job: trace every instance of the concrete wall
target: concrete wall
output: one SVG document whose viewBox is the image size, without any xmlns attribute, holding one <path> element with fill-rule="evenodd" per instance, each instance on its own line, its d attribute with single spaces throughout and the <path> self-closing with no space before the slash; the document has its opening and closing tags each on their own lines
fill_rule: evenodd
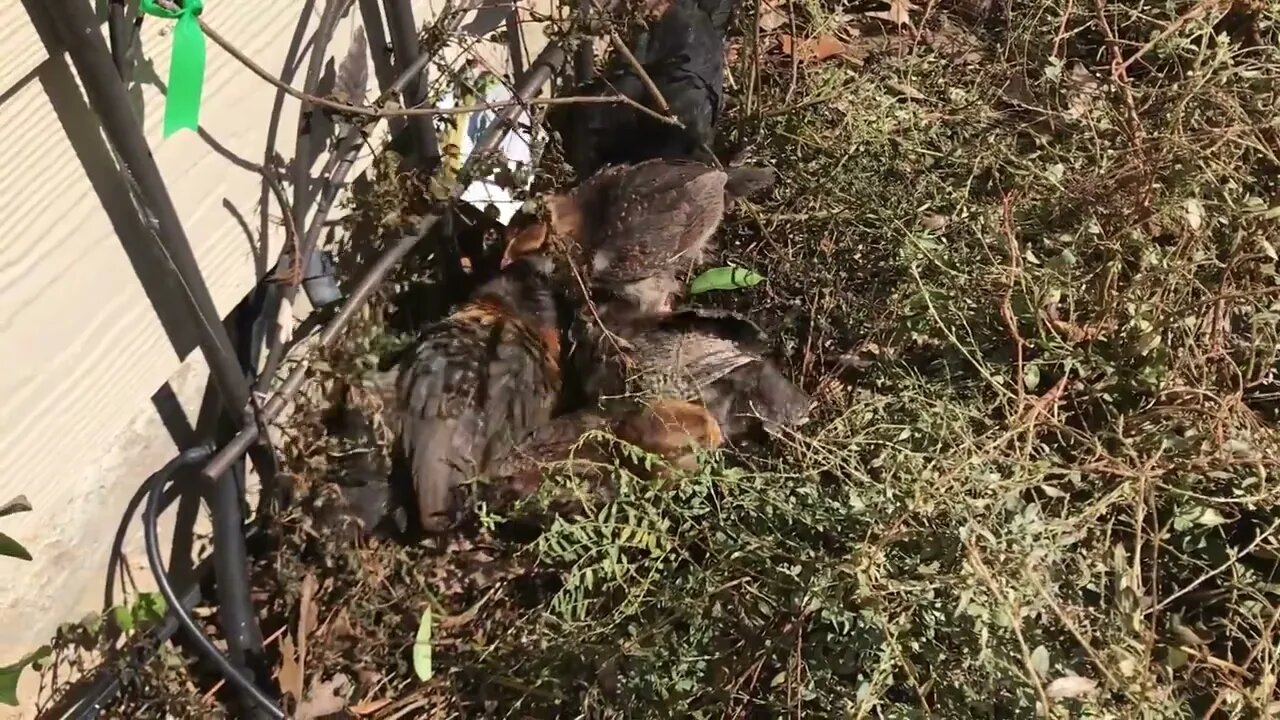
<svg viewBox="0 0 1280 720">
<path fill-rule="evenodd" d="M 35 511 L 0 519 L 0 528 L 30 549 L 34 562 L 0 559 L 0 667 L 47 641 L 59 624 L 120 601 L 132 582 L 151 588 L 136 521 L 128 524 L 120 537 L 124 571 L 107 583 L 113 544 L 142 481 L 189 440 L 207 380 L 207 370 L 175 297 L 164 287 L 110 153 L 72 67 L 41 19 L 45 0 L 0 3 L 0 125 L 8 150 L 0 191 L 0 503 L 25 493 Z M 148 18 L 141 33 L 141 67 L 153 62 L 155 72 L 141 71 L 132 90 L 150 142 L 216 304 L 225 313 L 237 304 L 273 262 L 283 237 L 278 210 L 251 164 L 262 163 L 277 92 L 210 42 L 200 134 L 184 132 L 163 140 L 161 83 L 167 78 L 171 23 Z M 207 3 L 204 20 L 269 71 L 287 76 L 285 57 L 305 11 L 311 15 L 300 40 L 309 43 L 322 3 L 299 0 L 218 0 Z M 283 101 L 276 149 L 291 160 L 298 103 Z M 340 60 L 362 20 L 357 6 L 340 24 L 331 49 Z M 414 0 L 417 18 L 431 18 L 442 0 Z M 29 706 L 16 711 L 0 707 L 0 718 L 34 717 Z M 21 694 L 30 699 L 37 677 L 27 672 Z M 535 54 L 543 39 L 535 30 L 527 52 Z M 479 20 L 474 31 L 498 24 Z"/>
</svg>

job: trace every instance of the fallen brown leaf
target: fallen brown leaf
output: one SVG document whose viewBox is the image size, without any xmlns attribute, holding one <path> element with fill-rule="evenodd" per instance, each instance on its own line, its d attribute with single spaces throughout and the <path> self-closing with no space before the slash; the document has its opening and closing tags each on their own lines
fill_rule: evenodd
<svg viewBox="0 0 1280 720">
<path fill-rule="evenodd" d="M 1089 678 L 1076 676 L 1065 676 L 1052 681 L 1045 690 L 1047 696 L 1052 699 L 1071 699 L 1093 694 L 1098 688 L 1097 682 Z"/>
<path fill-rule="evenodd" d="M 910 12 L 919 8 L 907 0 L 888 0 L 889 8 L 885 11 L 875 11 L 864 13 L 868 17 L 884 20 L 898 26 L 912 27 Z"/>
<path fill-rule="evenodd" d="M 280 649 L 282 658 L 281 664 L 278 674 L 278 678 L 281 689 L 292 696 L 296 700 L 301 700 L 303 696 L 304 681 L 301 669 L 297 660 L 297 651 L 292 637 L 286 634 L 281 641 Z"/>
<path fill-rule="evenodd" d="M 782 34 L 779 36 L 782 53 L 795 58 L 801 62 L 822 61 L 844 55 L 847 50 L 846 44 L 829 35 L 797 40 L 789 34 Z"/>
<path fill-rule="evenodd" d="M 307 652 L 307 645 L 310 633 L 318 625 L 318 611 L 314 603 L 314 598 L 317 587 L 316 578 L 311 574 L 307 574 L 301 585 L 297 634 L 297 655 L 299 674 L 305 676 Z"/>
<path fill-rule="evenodd" d="M 939 232 L 944 231 L 950 221 L 950 217 L 937 213 L 926 213 L 921 219 L 921 224 L 928 230 Z"/>
<path fill-rule="evenodd" d="M 959 24 L 945 17 L 938 27 L 920 31 L 920 38 L 923 42 L 952 61 L 961 64 L 971 64 L 981 61 L 985 56 L 982 47 L 982 42 L 972 33 Z"/>
<path fill-rule="evenodd" d="M 767 0 L 763 0 L 760 7 L 758 22 L 758 27 L 765 32 L 769 32 L 777 29 L 789 23 L 789 10 L 785 11 L 780 8 L 786 3 L 782 2 L 770 2 Z"/>
<path fill-rule="evenodd" d="M 358 716 L 372 715 L 392 703 L 391 699 L 384 698 L 375 700 L 367 700 L 348 708 L 351 713 Z"/>
<path fill-rule="evenodd" d="M 897 94 L 908 99 L 915 100 L 924 100 L 925 96 L 916 89 L 905 83 L 893 81 L 888 81 L 886 84 L 888 88 L 892 90 Z"/>
<path fill-rule="evenodd" d="M 305 701 L 300 702 L 294 715 L 294 720 L 312 720 L 343 711 L 347 706 L 347 702 L 342 693 L 350 683 L 346 675 L 338 674 L 326 681 L 316 681 L 311 684 Z"/>
</svg>

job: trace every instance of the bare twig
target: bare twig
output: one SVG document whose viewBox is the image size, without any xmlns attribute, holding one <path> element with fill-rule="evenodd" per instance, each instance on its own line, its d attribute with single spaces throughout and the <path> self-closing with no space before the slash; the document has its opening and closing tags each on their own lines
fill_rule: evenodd
<svg viewBox="0 0 1280 720">
<path fill-rule="evenodd" d="M 660 112 L 674 120 L 670 107 L 665 98 L 652 79 L 637 58 L 616 31 L 610 30 L 609 35 L 612 46 L 627 62 L 640 79 L 653 99 Z"/>
<path fill-rule="evenodd" d="M 1093 663 L 1096 668 L 1106 679 L 1112 689 L 1118 689 L 1124 687 L 1110 671 L 1107 663 L 1094 649 L 1088 640 L 1081 633 L 1074 622 L 1069 618 L 1059 602 L 1049 593 L 1035 572 L 1028 572 L 1026 576 L 1057 617 L 1062 624 L 1075 639 Z"/>
<path fill-rule="evenodd" d="M 670 106 L 652 78 L 615 30 L 609 30 L 611 46 L 622 56 L 653 98 L 659 112 L 654 112 L 642 104 L 631 102 L 626 104 L 638 107 L 657 119 L 689 132 L 683 122 L 672 113 Z M 717 168 L 722 168 L 721 164 L 707 144 L 699 138 L 698 140 L 700 148 Z"/>
<path fill-rule="evenodd" d="M 219 34 L 201 19 L 201 27 L 210 39 L 253 73 L 295 99 L 345 115 L 369 119 L 423 116 L 451 116 L 483 111 L 504 109 L 516 105 L 524 106 L 587 104 L 626 104 L 659 120 L 674 125 L 683 126 L 678 120 L 668 115 L 661 114 L 626 96 L 568 96 L 549 98 L 516 99 L 448 108 L 424 107 L 412 107 L 408 108 L 383 106 L 390 99 L 385 92 L 374 105 L 356 105 L 314 95 L 289 85 L 265 69 Z"/>
<path fill-rule="evenodd" d="M 308 637 L 310 632 L 309 623 L 313 610 L 314 596 L 316 589 L 315 575 L 307 574 L 302 582 L 297 629 L 297 653 L 299 674 L 302 679 L 306 677 L 305 670 L 306 666 Z"/>
<path fill-rule="evenodd" d="M 1144 45 L 1136 52 L 1113 69 L 1113 76 L 1117 79 L 1126 74 L 1128 67 L 1145 55 L 1157 45 L 1163 42 L 1189 22 L 1199 18 L 1220 5 L 1222 0 L 1202 0 L 1197 5 L 1171 22 L 1166 28 Z"/>
<path fill-rule="evenodd" d="M 1135 154 L 1142 169 L 1142 176 L 1145 184 L 1140 205 L 1144 208 L 1149 204 L 1153 175 L 1148 162 L 1145 144 L 1145 131 L 1129 81 L 1120 48 L 1120 43 L 1107 19 L 1106 12 L 1106 0 L 1095 0 L 1095 14 L 1112 56 L 1113 77 L 1121 89 L 1129 133 L 1135 146 Z"/>
<path fill-rule="evenodd" d="M 300 227 L 304 224 L 310 203 L 308 177 L 312 131 L 312 101 L 304 99 L 299 110 L 297 126 L 297 137 L 293 167 L 295 226 Z M 302 95 L 313 97 L 320 80 L 328 47 L 339 17 L 349 7 L 351 0 L 326 0 L 312 42 L 311 54 L 308 60 Z M 298 258 L 296 262 L 305 263 L 305 258 Z"/>
<path fill-rule="evenodd" d="M 1210 572 L 1198 578 L 1194 581 L 1165 598 L 1161 603 L 1147 612 L 1152 612 L 1165 609 L 1176 599 L 1192 591 L 1200 585 L 1234 566 L 1239 560 L 1247 555 L 1277 532 L 1280 527 L 1280 520 L 1276 520 L 1251 543 Z"/>
<path fill-rule="evenodd" d="M 1016 412 L 1021 412 L 1025 398 L 1024 375 L 1024 348 L 1027 343 L 1021 335 L 1012 307 L 1012 293 L 1017 284 L 1021 269 L 1021 251 L 1017 240 L 1013 217 L 1014 194 L 1006 194 L 1002 200 L 1001 227 L 1006 240 L 1009 257 L 1008 264 L 1008 275 L 1000 309 L 1000 314 L 1005 324 L 1015 351 L 1014 384 L 1017 395 Z"/>
<path fill-rule="evenodd" d="M 1050 56 L 1056 58 L 1060 58 L 1059 52 L 1062 42 L 1067 36 L 1067 27 L 1069 19 L 1074 9 L 1074 0 L 1067 0 L 1066 5 L 1062 12 L 1058 29 L 1054 39 L 1051 51 Z"/>
<path fill-rule="evenodd" d="M 984 583 L 995 596 L 1008 605 L 1010 624 L 1022 653 L 1022 659 L 1027 678 L 1032 684 L 1041 704 L 1041 715 L 1049 716 L 1051 706 L 1042 680 L 1031 659 L 1032 651 L 1025 638 L 1021 628 L 1020 608 L 1015 600 L 1007 596 L 997 583 L 994 577 L 983 561 L 971 538 L 964 541 L 968 556 L 975 570 Z"/>
<path fill-rule="evenodd" d="M 300 253 L 300 241 L 296 218 L 293 213 L 293 208 L 272 169 L 264 167 L 260 169 L 264 179 L 281 208 L 282 223 L 286 231 L 287 240 L 292 254 L 291 264 L 287 274 L 281 274 L 279 266 L 273 280 L 287 282 L 295 287 L 301 280 L 303 269 Z"/>
</svg>

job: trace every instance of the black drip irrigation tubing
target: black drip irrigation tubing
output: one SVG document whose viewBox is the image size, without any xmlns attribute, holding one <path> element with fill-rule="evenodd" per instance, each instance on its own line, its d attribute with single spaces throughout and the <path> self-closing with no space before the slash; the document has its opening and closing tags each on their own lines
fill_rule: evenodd
<svg viewBox="0 0 1280 720">
<path fill-rule="evenodd" d="M 49 12 L 121 165 L 121 172 L 137 194 L 141 212 L 169 266 L 170 278 L 199 332 L 199 344 L 228 415 L 239 431 L 218 451 L 211 443 L 184 450 L 151 478 L 143 518 L 148 562 L 169 608 L 163 623 L 133 648 L 133 656 L 144 661 L 181 629 L 203 657 L 213 664 L 235 690 L 249 717 L 286 718 L 279 704 L 254 680 L 257 675 L 267 676 L 261 665 L 264 646 L 249 592 L 244 503 L 244 457 L 249 454 L 267 486 L 275 456 L 261 433 L 301 388 L 310 366 L 309 358 L 302 357 L 272 397 L 254 412 L 251 406 L 251 369 L 246 373 L 209 294 L 171 200 L 121 82 L 132 38 L 122 48 L 124 17 L 109 6 L 112 49 L 105 44 L 89 6 L 78 0 L 60 0 Z M 200 478 L 212 487 L 213 553 L 220 621 L 229 651 L 223 654 L 196 623 L 189 612 L 201 599 L 198 584 L 179 595 L 170 581 L 159 550 L 158 523 L 163 493 L 179 469 L 204 464 Z M 393 242 L 367 271 L 316 339 L 320 348 L 332 344 L 389 273 L 433 229 L 443 215 L 434 213 L 420 221 L 414 232 Z M 327 181 L 299 255 L 305 258 L 314 250 L 335 194 L 350 170 L 365 128 L 353 124 L 326 166 Z M 565 50 L 555 42 L 547 45 L 518 80 L 514 93 L 520 101 L 534 98 L 568 60 Z M 503 108 L 476 144 L 460 176 L 464 178 L 491 155 L 525 109 L 522 102 Z M 69 717 L 87 720 L 97 717 L 118 695 L 123 683 L 117 673 L 103 669 Z M 378 100 L 379 104 L 405 91 L 422 74 L 431 57 L 421 52 L 409 62 L 405 53 L 396 58 L 403 71 Z M 283 342 L 278 332 L 269 341 L 267 379 L 274 377 L 282 352 L 274 348 Z M 390 18 L 393 33 L 404 39 L 405 14 Z M 449 199 L 456 202 L 466 185 L 455 182 Z M 432 131 L 430 144 L 421 148 L 434 160 L 435 137 Z M 429 116 L 409 127 L 432 126 Z M 410 0 L 387 0 L 388 10 L 395 3 L 407 5 Z"/>
<path fill-rule="evenodd" d="M 178 295 L 197 333 L 198 342 L 232 428 L 242 426 L 249 418 L 250 385 L 248 377 L 207 288 L 171 198 L 130 103 L 119 70 L 130 46 L 109 51 L 90 6 L 78 0 L 64 0 L 48 5 L 47 17 L 60 36 L 83 84 L 89 101 L 119 162 L 122 179 L 131 189 L 149 235 L 169 271 L 167 278 L 168 289 Z M 231 656 L 240 664 L 262 659 L 262 640 L 248 592 L 248 564 L 244 552 L 242 492 L 245 465 L 242 458 L 225 468 L 215 487 L 211 508 L 216 534 L 227 542 L 215 544 L 214 564 L 220 593 L 219 610 Z M 274 458 L 269 447 L 258 445 L 248 449 L 265 481 L 270 478 Z M 112 24 L 116 41 L 121 41 L 122 16 L 117 8 Z M 234 537 L 226 541 L 227 531 L 233 527 Z M 179 604 L 173 612 L 183 613 Z"/>
</svg>

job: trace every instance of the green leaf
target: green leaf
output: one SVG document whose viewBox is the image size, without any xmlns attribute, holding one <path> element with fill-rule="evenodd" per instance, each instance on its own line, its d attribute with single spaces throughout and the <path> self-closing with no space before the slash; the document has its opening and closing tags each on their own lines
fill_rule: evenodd
<svg viewBox="0 0 1280 720">
<path fill-rule="evenodd" d="M 1208 526 L 1216 526 L 1228 522 L 1221 513 L 1212 507 L 1205 507 L 1195 519 L 1195 523 Z"/>
<path fill-rule="evenodd" d="M 0 533 L 0 557 L 8 557 L 17 558 L 22 560 L 31 561 L 32 557 L 23 545 L 4 533 Z"/>
<path fill-rule="evenodd" d="M 17 687 L 22 673 L 26 668 L 34 663 L 39 662 L 50 656 L 52 652 L 50 646 L 42 646 L 15 663 L 0 669 L 0 705 L 18 706 Z"/>
<path fill-rule="evenodd" d="M 1180 648 L 1176 647 L 1168 647 L 1166 650 L 1165 664 L 1171 669 L 1176 670 L 1186 665 L 1189 661 L 1189 654 Z"/>
<path fill-rule="evenodd" d="M 691 282 L 688 289 L 690 294 L 699 294 L 714 290 L 729 290 L 753 287 L 763 281 L 764 277 L 751 270 L 738 267 L 720 267 L 707 270 Z"/>
<path fill-rule="evenodd" d="M 123 605 L 118 605 L 111 608 L 112 617 L 114 622 L 121 631 L 125 633 L 131 632 L 134 626 L 134 616 L 128 607 Z"/>
<path fill-rule="evenodd" d="M 1036 672 L 1042 677 L 1046 675 L 1050 668 L 1050 655 L 1048 650 L 1043 644 L 1035 648 L 1031 654 L 1031 663 Z"/>
<path fill-rule="evenodd" d="M 24 495 L 20 495 L 0 507 L 0 517 L 4 517 L 13 514 L 24 512 L 28 512 L 32 510 L 32 506 Z"/>
<path fill-rule="evenodd" d="M 419 679 L 425 681 L 430 680 L 433 675 L 432 658 L 432 613 L 430 607 L 423 611 L 412 652 L 412 660 L 415 673 Z"/>
<path fill-rule="evenodd" d="M 133 605 L 132 612 L 134 622 L 140 624 L 154 624 L 162 621 L 167 611 L 167 604 L 163 596 L 157 592 L 142 592 Z"/>
<path fill-rule="evenodd" d="M 17 687 L 20 676 L 26 665 L 21 664 L 2 668 L 0 668 L 0 705 L 5 705 L 14 706 L 18 705 L 17 692 Z"/>
<path fill-rule="evenodd" d="M 104 622 L 104 616 L 96 612 L 89 612 L 79 624 L 91 635 L 96 636 L 100 633 Z"/>
</svg>

